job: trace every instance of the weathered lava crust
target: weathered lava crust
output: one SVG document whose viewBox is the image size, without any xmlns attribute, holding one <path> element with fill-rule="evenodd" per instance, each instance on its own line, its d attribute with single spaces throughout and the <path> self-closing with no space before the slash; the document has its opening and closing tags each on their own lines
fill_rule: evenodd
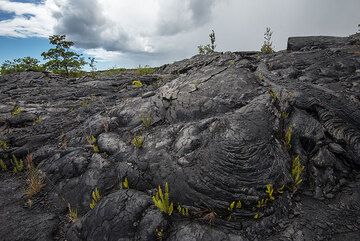
<svg viewBox="0 0 360 241">
<path fill-rule="evenodd" d="M 360 33 L 347 37 L 289 37 L 287 50 L 266 55 L 256 52 L 215 53 L 208 55 L 197 55 L 192 58 L 159 67 L 155 74 L 139 76 L 131 70 L 114 76 L 67 78 L 47 73 L 29 72 L 0 76 L 0 140 L 10 147 L 0 149 L 0 157 L 12 170 L 11 155 L 24 159 L 31 152 L 33 160 L 45 177 L 46 186 L 33 197 L 30 206 L 26 195 L 27 173 L 0 172 L 0 240 L 93 240 L 162 240 L 175 241 L 204 240 L 360 240 Z M 174 203 L 175 209 L 171 216 L 161 212 L 151 201 L 158 185 L 164 186 L 167 181 L 170 188 L 170 201 Z M 97 187 L 102 197 L 93 210 L 89 207 L 93 192 Z M 70 207 L 78 211 L 78 220 L 71 223 L 68 217 Z M 297 159 L 300 170 L 300 180 L 297 184 L 294 171 Z M 132 143 L 136 135 L 144 141 L 139 149 Z M 176 210 L 178 205 L 189 209 L 189 215 L 183 215 Z M 133 80 L 140 80 L 144 85 L 138 89 L 132 85 Z M 15 116 L 10 113 L 18 105 L 22 111 Z M 124 179 L 128 179 L 129 189 L 120 188 Z M 241 201 L 241 207 L 230 208 L 230 203 Z M 100 151 L 95 153 L 94 144 Z M 93 136 L 96 142 L 88 141 Z"/>
</svg>

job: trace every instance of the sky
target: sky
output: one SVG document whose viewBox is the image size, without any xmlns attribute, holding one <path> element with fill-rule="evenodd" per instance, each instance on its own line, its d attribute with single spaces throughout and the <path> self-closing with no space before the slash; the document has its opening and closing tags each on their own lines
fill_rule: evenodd
<svg viewBox="0 0 360 241">
<path fill-rule="evenodd" d="M 49 49 L 48 36 L 56 34 L 65 34 L 67 38 L 75 43 L 75 50 L 87 57 L 95 57 L 98 69 L 117 67 L 157 66 L 190 57 L 197 54 L 197 45 L 209 43 L 209 33 L 214 29 L 216 36 L 216 50 L 224 52 L 229 51 L 236 51 L 259 50 L 263 42 L 263 37 L 266 27 L 270 27 L 274 33 L 272 38 L 275 50 L 286 49 L 287 37 L 294 36 L 325 35 L 338 36 L 348 36 L 357 32 L 360 21 L 360 0 L 20 0 L 0 0 L 0 64 L 6 60 L 28 56 L 34 57 L 42 60 L 41 53 Z"/>
</svg>

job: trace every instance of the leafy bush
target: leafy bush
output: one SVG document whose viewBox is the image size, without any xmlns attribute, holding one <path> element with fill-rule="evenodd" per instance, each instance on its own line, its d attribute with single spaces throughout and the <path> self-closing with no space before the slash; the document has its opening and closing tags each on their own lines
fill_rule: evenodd
<svg viewBox="0 0 360 241">
<path fill-rule="evenodd" d="M 272 44 L 271 38 L 273 33 L 269 27 L 268 28 L 267 26 L 266 31 L 264 34 L 264 39 L 265 39 L 263 44 L 261 48 L 261 52 L 265 54 L 270 54 L 274 52 L 274 50 Z"/>
<path fill-rule="evenodd" d="M 198 50 L 199 54 L 209 54 L 214 52 L 216 47 L 215 42 L 215 33 L 213 29 L 212 31 L 209 35 L 210 39 L 210 44 L 204 45 L 200 45 L 198 46 Z"/>
<path fill-rule="evenodd" d="M 39 65 L 39 60 L 36 59 L 31 57 L 23 57 L 25 58 L 20 58 L 12 60 L 13 61 L 7 60 L 2 64 L 0 72 L 1 74 L 2 75 L 19 72 L 30 71 L 44 71 L 45 67 L 40 64 Z"/>
<path fill-rule="evenodd" d="M 169 198 L 169 186 L 167 182 L 165 184 L 165 193 L 163 193 L 160 185 L 159 184 L 158 189 L 155 194 L 152 198 L 153 203 L 158 207 L 160 211 L 165 213 L 169 215 L 171 215 L 173 211 L 173 203 L 170 203 Z"/>
<path fill-rule="evenodd" d="M 41 54 L 45 60 L 49 61 L 44 65 L 46 69 L 54 72 L 60 74 L 65 74 L 68 76 L 75 73 L 79 73 L 79 72 L 86 63 L 83 57 L 79 54 L 75 52 L 70 51 L 70 49 L 75 43 L 66 40 L 66 35 L 53 35 L 49 37 L 49 43 L 56 46 L 48 50 L 48 51 Z"/>
</svg>

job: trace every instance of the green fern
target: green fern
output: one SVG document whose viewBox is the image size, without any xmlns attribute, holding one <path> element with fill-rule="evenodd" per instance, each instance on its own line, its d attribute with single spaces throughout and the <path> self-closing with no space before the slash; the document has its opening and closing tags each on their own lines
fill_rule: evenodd
<svg viewBox="0 0 360 241">
<path fill-rule="evenodd" d="M 177 210 L 182 216 L 189 216 L 189 212 L 188 208 L 184 207 L 183 207 L 179 204 L 178 203 Z"/>
<path fill-rule="evenodd" d="M 96 187 L 94 191 L 92 191 L 92 196 L 91 194 L 92 198 L 90 204 L 90 208 L 93 209 L 94 209 L 97 204 L 101 199 L 101 195 L 99 189 L 97 188 Z"/>
<path fill-rule="evenodd" d="M 285 133 L 285 143 L 288 149 L 292 148 L 291 147 L 292 135 L 293 133 L 292 126 L 289 126 Z"/>
<path fill-rule="evenodd" d="M 22 160 L 21 159 L 17 159 L 15 155 L 13 155 L 11 161 L 12 166 L 13 164 L 13 172 L 16 174 L 22 172 L 24 168 L 24 164 Z"/>
<path fill-rule="evenodd" d="M 266 192 L 268 200 L 274 201 L 273 200 L 275 199 L 273 195 L 274 193 L 274 189 L 272 185 L 273 184 L 267 184 L 266 187 Z"/>
<path fill-rule="evenodd" d="M 4 150 L 2 151 L 7 151 L 9 148 L 10 147 L 8 142 L 4 140 L 0 140 L 0 149 Z"/>
<path fill-rule="evenodd" d="M 20 115 L 23 111 L 21 107 L 17 105 L 15 105 L 11 112 L 11 115 L 14 116 Z"/>
<path fill-rule="evenodd" d="M 0 169 L 1 167 L 2 171 L 6 172 L 4 171 L 7 171 L 7 166 L 5 162 L 1 159 L 0 160 Z"/>
<path fill-rule="evenodd" d="M 232 212 L 234 209 L 240 209 L 242 206 L 242 204 L 240 200 L 239 201 L 235 201 L 231 202 L 228 208 L 228 211 Z"/>
<path fill-rule="evenodd" d="M 127 178 L 126 177 L 122 183 L 122 188 L 125 189 L 129 189 L 129 183 Z"/>
<path fill-rule="evenodd" d="M 292 161 L 292 168 L 291 173 L 294 180 L 294 186 L 296 187 L 300 185 L 302 181 L 301 175 L 304 170 L 304 166 L 303 166 L 300 161 L 300 157 L 298 154 Z"/>
<path fill-rule="evenodd" d="M 165 184 L 165 193 L 163 193 L 160 185 L 159 184 L 158 189 L 155 194 L 152 198 L 153 203 L 158 207 L 160 211 L 165 213 L 169 215 L 171 215 L 173 211 L 173 203 L 170 203 L 169 198 L 169 186 L 167 182 Z"/>
</svg>

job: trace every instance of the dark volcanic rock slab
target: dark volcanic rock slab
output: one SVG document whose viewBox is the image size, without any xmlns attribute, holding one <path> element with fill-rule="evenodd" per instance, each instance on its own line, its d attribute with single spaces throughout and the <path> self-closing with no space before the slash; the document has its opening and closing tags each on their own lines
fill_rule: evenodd
<svg viewBox="0 0 360 241">
<path fill-rule="evenodd" d="M 8 167 L 9 171 L 0 173 L 0 235 L 7 240 L 280 240 L 360 240 L 359 173 L 360 165 L 360 38 L 358 34 L 348 37 L 298 37 L 289 39 L 288 50 L 265 55 L 255 52 L 217 53 L 201 55 L 160 67 L 154 75 L 139 76 L 129 70 L 112 77 L 88 77 L 69 79 L 43 73 L 27 72 L 0 77 L 1 98 L 0 109 L 0 157 Z M 16 175 L 13 170 L 12 154 L 23 160 L 28 153 L 33 153 L 33 161 L 46 177 L 46 186 L 32 198 L 32 207 L 27 206 L 28 201 L 25 192 L 28 182 L 28 170 Z M 166 181 L 170 185 L 169 197 L 175 208 L 171 216 L 160 212 L 150 200 L 159 184 L 163 187 Z M 94 209 L 90 208 L 92 193 L 97 187 L 102 197 Z M 73 224 L 68 217 L 70 207 L 78 212 L 78 219 Z M 23 111 L 16 117 L 10 113 L 16 105 Z M 144 85 L 139 89 L 132 85 L 132 80 L 140 80 Z M 230 203 L 241 201 L 241 207 L 230 209 Z M 296 164 L 301 171 L 296 185 Z M 130 189 L 122 189 L 126 179 Z M 188 217 L 180 208 L 188 208 Z"/>
</svg>

